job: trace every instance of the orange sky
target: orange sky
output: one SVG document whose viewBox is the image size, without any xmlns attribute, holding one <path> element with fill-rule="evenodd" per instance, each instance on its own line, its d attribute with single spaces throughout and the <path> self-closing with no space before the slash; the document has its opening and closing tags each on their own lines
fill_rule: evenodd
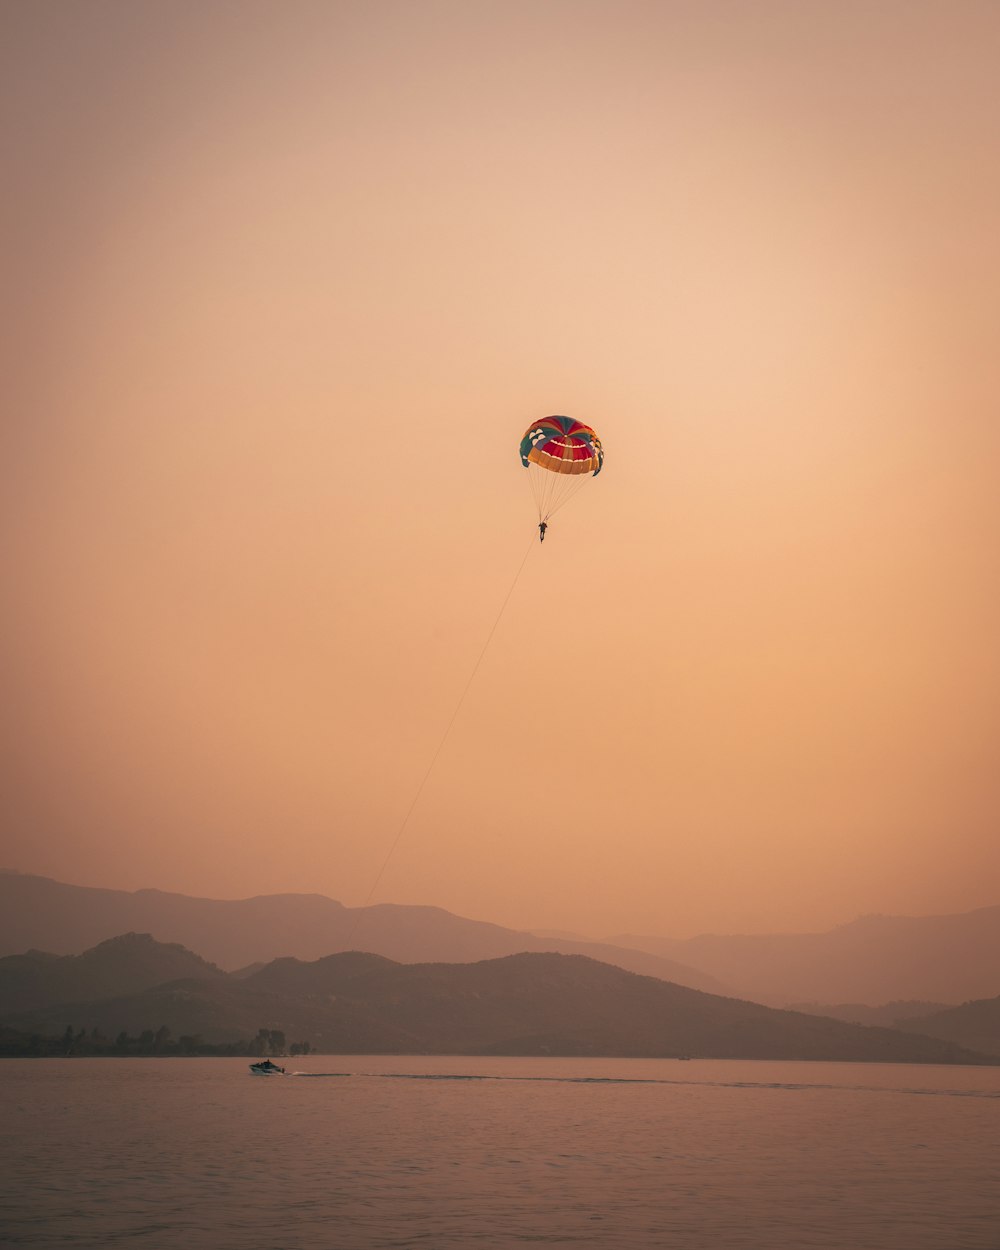
<svg viewBox="0 0 1000 1250">
<path fill-rule="evenodd" d="M 80 883 L 228 896 L 307 889 L 362 903 L 447 724 L 536 521 L 515 450 L 529 420 L 564 411 L 596 426 L 608 461 L 532 552 L 463 709 L 375 896 L 517 925 L 669 933 L 826 927 L 869 911 L 929 913 L 1000 903 L 998 355 L 1000 268 L 1000 7 L 990 2 L 406 0 L 350 3 L 38 1 L 3 4 L 6 299 L 3 515 L 3 864 Z"/>
</svg>

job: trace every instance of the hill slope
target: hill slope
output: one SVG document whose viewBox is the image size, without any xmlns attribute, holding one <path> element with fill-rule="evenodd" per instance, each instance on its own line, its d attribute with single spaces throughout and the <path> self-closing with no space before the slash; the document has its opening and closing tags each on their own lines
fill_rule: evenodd
<svg viewBox="0 0 1000 1250">
<path fill-rule="evenodd" d="M 6 1014 L 63 1003 L 85 1002 L 140 991 L 169 981 L 190 977 L 206 980 L 217 980 L 226 974 L 180 945 L 158 943 L 148 934 L 128 933 L 105 941 L 81 955 L 57 956 L 35 950 L 19 955 L 0 958 L 0 1008 Z"/>
<path fill-rule="evenodd" d="M 852 1023 L 905 1029 L 904 1021 L 945 1009 L 947 1004 L 908 1001 L 904 1002 L 892 1002 L 876 1006 L 861 1004 L 838 1004 L 798 1003 L 788 1005 L 788 1009 L 841 1020 Z"/>
<path fill-rule="evenodd" d="M 68 954 L 80 952 L 103 940 L 126 931 L 151 933 L 158 941 L 180 943 L 226 969 L 237 969 L 286 955 L 311 960 L 348 947 L 364 949 L 403 962 L 468 962 L 528 951 L 549 951 L 584 955 L 634 971 L 717 993 L 727 990 L 713 976 L 649 952 L 620 949 L 606 944 L 548 938 L 462 918 L 435 907 L 382 905 L 353 910 L 321 895 L 269 895 L 243 900 L 211 900 L 152 890 L 125 892 L 68 885 L 37 876 L 0 872 L 0 954 L 16 954 L 33 947 Z"/>
<path fill-rule="evenodd" d="M 795 1002 L 846 1003 L 877 1005 L 900 1000 L 924 1000 L 954 1004 L 968 999 L 989 997 L 1000 992 L 1000 905 L 954 915 L 918 917 L 868 916 L 824 933 L 768 935 L 705 935 L 685 940 L 623 934 L 607 940 L 691 964 L 738 988 L 739 993 L 759 1001 L 782 1005 Z"/>
<path fill-rule="evenodd" d="M 899 1023 L 898 1028 L 952 1041 L 962 1046 L 1000 1058 L 1000 996 L 988 999 L 971 1001 L 950 1009 L 908 1019 Z"/>
<path fill-rule="evenodd" d="M 437 1053 L 662 1057 L 691 1054 L 703 1057 L 931 1062 L 976 1062 L 979 1058 L 949 1041 L 850 1024 L 716 996 L 636 974 L 580 956 L 531 952 L 468 964 L 402 964 L 367 953 L 345 951 L 310 963 L 286 957 L 242 978 L 213 971 L 93 1002 L 51 1005 L 23 1012 L 0 1011 L 0 1024 L 25 1033 L 60 1034 L 67 1025 L 112 1036 L 167 1027 L 175 1036 L 198 1035 L 210 1042 L 253 1037 L 260 1028 L 279 1029 L 291 1040 L 305 1040 L 326 1053 Z"/>
</svg>

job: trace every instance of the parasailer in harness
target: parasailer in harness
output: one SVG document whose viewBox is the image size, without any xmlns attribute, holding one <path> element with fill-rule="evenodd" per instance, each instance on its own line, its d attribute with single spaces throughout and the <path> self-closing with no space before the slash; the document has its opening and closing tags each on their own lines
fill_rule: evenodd
<svg viewBox="0 0 1000 1250">
<path fill-rule="evenodd" d="M 547 522 L 543 520 L 539 524 L 538 528 L 540 537 L 540 542 L 544 542 L 546 530 L 547 530 L 548 526 Z"/>
</svg>

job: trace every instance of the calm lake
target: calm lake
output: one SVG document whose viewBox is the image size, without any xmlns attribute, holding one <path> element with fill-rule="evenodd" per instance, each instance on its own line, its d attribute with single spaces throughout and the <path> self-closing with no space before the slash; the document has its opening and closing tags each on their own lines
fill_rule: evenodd
<svg viewBox="0 0 1000 1250">
<path fill-rule="evenodd" d="M 295 1247 L 576 1247 L 773 1250 L 1000 1250 L 1000 1068 L 703 1061 L 310 1056 L 285 1063 L 292 1077 L 251 1078 L 244 1059 L 150 1059 L 8 1060 L 0 1063 L 0 1241 L 4 1246 L 196 1248 Z"/>
</svg>

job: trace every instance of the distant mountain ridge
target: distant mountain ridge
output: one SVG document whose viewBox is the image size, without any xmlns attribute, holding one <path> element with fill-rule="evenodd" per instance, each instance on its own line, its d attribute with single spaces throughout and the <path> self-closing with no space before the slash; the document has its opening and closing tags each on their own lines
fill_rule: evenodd
<svg viewBox="0 0 1000 1250">
<path fill-rule="evenodd" d="M 148 934 L 129 933 L 105 941 L 79 956 L 58 956 L 34 950 L 0 959 L 0 1010 L 6 1015 L 54 1005 L 98 1000 L 141 991 L 158 984 L 188 978 L 211 981 L 221 979 L 225 975 L 215 966 L 177 944 L 158 943 Z"/>
<path fill-rule="evenodd" d="M 705 935 L 685 940 L 622 933 L 605 940 L 683 962 L 709 973 L 753 1000 L 779 1005 L 801 1002 L 868 1004 L 874 1006 L 896 1000 L 917 1000 L 953 1004 L 1000 994 L 1000 905 L 957 914 L 921 917 L 868 916 L 819 934 Z"/>
<path fill-rule="evenodd" d="M 950 916 L 908 917 L 869 916 L 820 934 L 706 935 L 688 939 L 621 934 L 602 943 L 551 933 L 521 932 L 456 916 L 440 908 L 383 904 L 354 910 L 321 895 L 266 895 L 244 900 L 210 900 L 152 890 L 128 892 L 67 885 L 45 878 L 0 871 L 0 955 L 36 948 L 76 954 L 122 932 L 140 932 L 199 951 L 221 968 L 251 972 L 280 955 L 312 960 L 353 946 L 402 962 L 473 962 L 525 952 L 580 954 L 636 972 L 713 993 L 730 994 L 776 1006 L 847 1004 L 852 1019 L 875 1024 L 896 1019 L 891 1014 L 865 1011 L 904 1001 L 926 1001 L 928 1009 L 995 997 L 1000 991 L 1000 905 Z"/>
<path fill-rule="evenodd" d="M 18 1011 L 0 1001 L 0 1030 L 6 1039 L 31 1036 L 142 1034 L 228 1042 L 272 1029 L 325 1053 L 399 1053 L 736 1058 L 964 1063 L 989 1061 L 947 1040 L 860 1026 L 712 995 L 574 955 L 525 953 L 472 963 L 403 964 L 366 952 L 343 952 L 310 962 L 284 957 L 243 978 L 221 972 L 195 955 L 156 943 L 147 935 L 127 934 L 78 956 L 33 958 L 39 984 L 33 992 L 22 976 L 21 993 L 37 1002 L 55 989 L 48 965 L 65 961 L 107 988 L 121 971 L 127 979 L 155 976 L 158 959 L 171 971 L 185 955 L 195 974 L 91 1001 L 58 1002 Z M 18 958 L 0 958 L 0 983 Z"/>
<path fill-rule="evenodd" d="M 951 1041 L 961 1046 L 1000 1058 L 1000 995 L 992 998 L 967 1002 L 956 1007 L 906 1019 L 897 1026 L 901 1029 Z"/>
<path fill-rule="evenodd" d="M 788 1009 L 841 1020 L 851 1023 L 901 1029 L 906 1030 L 907 1024 L 911 1019 L 932 1014 L 946 1009 L 946 1004 L 921 1001 L 896 1001 L 877 1006 L 853 1003 L 841 1004 L 803 1003 L 789 1004 Z"/>
<path fill-rule="evenodd" d="M 548 938 L 459 917 L 440 908 L 383 904 L 355 910 L 319 894 L 266 895 L 243 900 L 212 900 L 153 890 L 130 892 L 69 885 L 38 876 L 0 871 L 0 954 L 18 954 L 33 947 L 73 955 L 123 932 L 151 933 L 160 942 L 178 943 L 230 971 L 284 956 L 315 959 L 349 947 L 367 950 L 401 962 L 470 962 L 530 951 L 583 955 L 633 971 L 711 992 L 726 993 L 729 988 L 710 974 L 645 951 L 632 951 L 600 943 Z"/>
</svg>

